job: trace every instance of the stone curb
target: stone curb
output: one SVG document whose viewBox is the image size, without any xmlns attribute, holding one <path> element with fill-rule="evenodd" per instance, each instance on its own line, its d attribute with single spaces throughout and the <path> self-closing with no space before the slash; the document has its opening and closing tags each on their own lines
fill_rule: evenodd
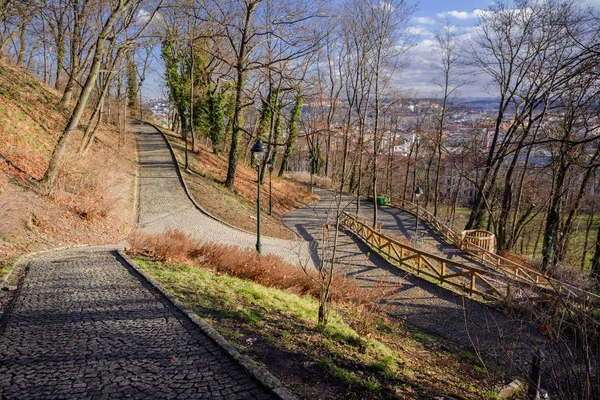
<svg viewBox="0 0 600 400">
<path fill-rule="evenodd" d="M 218 218 L 207 211 L 198 204 L 191 195 L 191 194 L 185 181 L 180 170 L 179 163 L 174 152 L 173 148 L 162 129 L 156 125 L 152 123 L 147 121 L 143 121 L 144 123 L 153 127 L 162 135 L 163 139 L 166 143 L 169 150 L 170 151 L 179 180 L 188 198 L 192 203 L 195 207 L 199 211 L 210 218 L 220 223 L 236 230 L 242 232 L 250 234 L 255 235 L 255 233 L 247 231 L 238 227 L 232 225 Z"/>
<path fill-rule="evenodd" d="M 140 150 L 138 138 L 138 134 L 132 130 L 132 134 L 134 135 L 135 143 L 135 160 L 136 164 L 134 182 L 134 203 L 133 205 L 135 214 L 133 220 L 134 218 L 134 224 L 132 232 L 139 226 L 140 210 L 140 186 Z M 129 127 L 131 128 L 131 123 Z"/>
<path fill-rule="evenodd" d="M 261 384 L 275 395 L 278 399 L 285 400 L 298 400 L 298 398 L 288 389 L 283 386 L 280 381 L 269 372 L 266 368 L 256 365 L 250 357 L 241 354 L 229 343 L 211 326 L 183 304 L 180 300 L 167 291 L 155 280 L 151 276 L 141 269 L 119 249 L 117 254 L 149 284 L 169 300 L 173 306 L 174 306 L 187 316 L 197 327 L 214 341 L 218 345 L 242 367 L 247 371 Z"/>
</svg>

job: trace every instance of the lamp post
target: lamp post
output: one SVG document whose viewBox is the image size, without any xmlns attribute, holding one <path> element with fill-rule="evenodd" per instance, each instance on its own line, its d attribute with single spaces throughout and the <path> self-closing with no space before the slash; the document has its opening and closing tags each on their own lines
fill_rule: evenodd
<svg viewBox="0 0 600 400">
<path fill-rule="evenodd" d="M 272 214 L 272 175 L 273 169 L 274 167 L 272 158 L 269 158 L 269 159 L 266 163 L 269 169 L 269 216 L 273 215 Z"/>
<path fill-rule="evenodd" d="M 314 161 L 314 157 L 311 155 L 309 159 L 310 163 L 310 184 L 311 192 L 313 192 L 313 177 Z"/>
<path fill-rule="evenodd" d="M 416 208 L 416 217 L 415 234 L 414 245 L 416 246 L 418 242 L 418 233 L 419 213 L 419 198 L 423 193 L 422 189 L 418 185 L 414 193 L 415 194 L 417 210 Z"/>
<path fill-rule="evenodd" d="M 260 212 L 261 204 L 260 195 L 261 173 L 261 166 L 264 160 L 265 155 L 267 151 L 266 147 L 259 138 L 256 143 L 252 146 L 251 150 L 252 158 L 252 165 L 256 168 L 257 172 L 257 236 L 256 249 L 259 255 L 261 254 L 260 229 Z"/>
</svg>

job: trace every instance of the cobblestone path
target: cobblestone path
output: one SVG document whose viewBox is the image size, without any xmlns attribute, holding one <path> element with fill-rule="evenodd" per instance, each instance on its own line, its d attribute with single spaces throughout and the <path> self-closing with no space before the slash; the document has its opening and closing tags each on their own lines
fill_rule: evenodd
<svg viewBox="0 0 600 400">
<path fill-rule="evenodd" d="M 482 354 L 495 360 L 526 372 L 531 358 L 531 350 L 545 341 L 535 329 L 516 318 L 512 319 L 497 309 L 471 300 L 439 287 L 425 280 L 403 271 L 393 266 L 366 246 L 361 240 L 348 234 L 342 233 L 339 238 L 336 260 L 336 267 L 339 272 L 355 278 L 362 287 L 387 289 L 388 293 L 386 304 L 389 313 L 424 331 L 449 340 L 467 350 Z M 320 263 L 317 250 L 321 236 L 322 224 L 326 222 L 327 215 L 335 215 L 335 206 L 330 192 L 314 189 L 321 197 L 321 201 L 312 206 L 297 210 L 285 216 L 284 223 L 289 227 L 296 230 L 305 240 L 312 243 L 312 256 L 315 263 Z M 355 210 L 354 198 L 346 195 L 341 202 L 347 206 L 348 211 Z"/>
<path fill-rule="evenodd" d="M 270 397 L 258 383 L 174 307 L 152 289 L 146 287 L 113 251 L 88 249 L 58 254 L 31 262 L 12 310 L 0 325 L 0 399 L 171 399 L 266 399 Z"/>
<path fill-rule="evenodd" d="M 251 249 L 255 248 L 256 236 L 252 234 L 231 228 L 203 214 L 197 210 L 187 196 L 180 182 L 172 156 L 162 135 L 154 128 L 148 125 L 132 125 L 132 129 L 137 133 L 140 164 L 140 178 L 139 231 L 149 233 L 157 233 L 172 229 L 178 229 L 198 239 Z M 275 254 L 293 264 L 303 263 L 310 259 L 306 244 L 300 240 L 292 241 L 267 237 L 261 237 L 263 254 Z"/>
</svg>

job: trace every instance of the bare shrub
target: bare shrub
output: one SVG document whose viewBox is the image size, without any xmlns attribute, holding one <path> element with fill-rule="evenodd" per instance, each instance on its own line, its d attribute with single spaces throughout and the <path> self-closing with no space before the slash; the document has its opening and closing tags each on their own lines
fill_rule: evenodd
<svg viewBox="0 0 600 400">
<path fill-rule="evenodd" d="M 154 257 L 158 260 L 165 262 L 180 263 L 190 263 L 193 259 L 193 254 L 199 248 L 200 243 L 179 230 L 170 230 L 163 233 L 150 235 L 135 233 L 130 239 L 131 251 L 138 254 Z"/>
<path fill-rule="evenodd" d="M 152 257 L 163 262 L 182 263 L 204 268 L 219 273 L 223 273 L 243 279 L 251 280 L 261 285 L 285 290 L 302 296 L 307 295 L 318 299 L 320 292 L 320 286 L 315 276 L 289 264 L 279 257 L 271 255 L 264 255 L 260 256 L 253 250 L 245 250 L 238 247 L 212 243 L 202 243 L 178 230 L 170 230 L 159 234 L 135 234 L 130 238 L 131 251 L 136 254 Z M 338 275 L 333 275 L 333 290 L 331 294 L 331 300 L 338 304 L 351 304 L 363 306 L 370 309 L 376 307 L 384 293 L 382 290 L 367 290 L 360 287 L 353 279 Z"/>
</svg>

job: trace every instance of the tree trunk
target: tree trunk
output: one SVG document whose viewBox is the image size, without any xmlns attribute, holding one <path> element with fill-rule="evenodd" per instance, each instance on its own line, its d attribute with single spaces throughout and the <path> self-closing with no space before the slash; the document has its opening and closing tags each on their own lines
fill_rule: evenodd
<svg viewBox="0 0 600 400">
<path fill-rule="evenodd" d="M 595 251 L 592 261 L 591 272 L 592 276 L 596 281 L 597 286 L 600 287 L 600 229 L 598 229 L 597 232 L 596 240 Z"/>
<path fill-rule="evenodd" d="M 563 192 L 564 181 L 567 170 L 566 163 L 562 162 L 558 169 L 554 187 L 546 219 L 543 237 L 542 258 L 542 270 L 546 273 L 551 268 L 555 266 L 558 261 L 556 251 L 557 240 L 556 236 L 559 232 L 560 216 L 560 208 Z"/>
<path fill-rule="evenodd" d="M 65 48 L 65 35 L 64 35 L 62 23 L 58 23 L 57 28 L 56 43 L 57 51 L 56 55 L 57 65 L 54 85 L 55 89 L 60 90 L 60 84 L 63 68 L 64 70 L 64 60 L 66 51 Z"/>
<path fill-rule="evenodd" d="M 69 140 L 77 128 L 80 119 L 83 114 L 88 99 L 94 86 L 99 73 L 102 59 L 104 53 L 105 41 L 105 37 L 100 37 L 97 42 L 95 53 L 92 63 L 91 68 L 81 93 L 74 110 L 52 154 L 48 168 L 42 180 L 47 184 L 48 188 L 51 188 L 55 181 L 59 165 Z"/>
<path fill-rule="evenodd" d="M 241 122 L 243 118 L 242 102 L 243 88 L 246 76 L 246 53 L 247 49 L 248 33 L 250 26 L 251 18 L 257 4 L 256 2 L 246 3 L 247 7 L 246 9 L 245 24 L 242 33 L 235 69 L 237 77 L 236 82 L 236 93 L 232 126 L 232 133 L 227 175 L 225 183 L 226 187 L 232 192 L 234 188 L 237 161 L 238 145 L 241 127 Z"/>
<path fill-rule="evenodd" d="M 17 65 L 18 65 L 22 66 L 24 62 L 26 53 L 27 46 L 26 29 L 26 24 L 24 21 L 20 26 L 19 30 L 20 36 L 19 38 L 20 44 L 17 61 Z"/>
</svg>

